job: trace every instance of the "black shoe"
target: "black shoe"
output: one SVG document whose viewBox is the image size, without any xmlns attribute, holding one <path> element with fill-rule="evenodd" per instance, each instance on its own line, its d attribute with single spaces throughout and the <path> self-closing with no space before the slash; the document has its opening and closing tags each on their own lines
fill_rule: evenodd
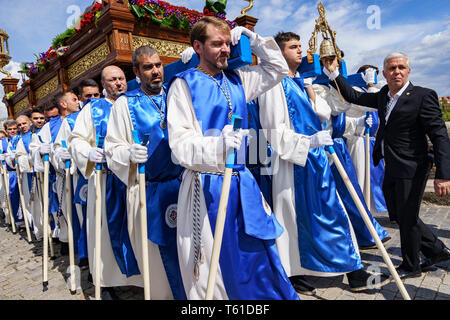
<svg viewBox="0 0 450 320">
<path fill-rule="evenodd" d="M 291 276 L 293 277 L 289 277 L 289 279 L 293 287 L 296 291 L 298 293 L 311 296 L 316 294 L 316 289 L 306 280 L 304 276 Z"/>
<path fill-rule="evenodd" d="M 431 258 L 427 258 L 420 266 L 422 271 L 427 271 L 431 269 L 435 264 L 446 261 L 450 259 L 450 249 L 448 248 L 444 248 L 441 252 L 441 253 Z"/>
<path fill-rule="evenodd" d="M 375 243 L 374 245 L 364 246 L 359 246 L 359 249 L 362 250 L 376 249 L 377 247 Z M 389 236 L 387 236 L 381 240 L 384 246 L 391 242 L 392 240 L 393 239 Z"/>
<path fill-rule="evenodd" d="M 421 270 L 414 271 L 410 271 L 401 265 L 397 267 L 396 270 L 400 279 L 412 278 L 416 278 L 421 276 L 422 273 Z"/>
<path fill-rule="evenodd" d="M 369 289 L 377 289 L 383 286 L 391 281 L 390 277 L 384 274 L 380 274 L 376 275 L 369 273 L 364 269 L 360 269 L 346 274 L 347 276 L 350 288 L 351 291 L 356 292 L 363 291 Z"/>
<path fill-rule="evenodd" d="M 120 300 L 120 299 L 115 292 L 113 287 L 102 287 L 101 290 L 101 296 L 102 300 Z"/>
<path fill-rule="evenodd" d="M 81 270 L 85 270 L 89 268 L 89 265 L 88 258 L 81 258 L 79 261 L 78 265 Z"/>
<path fill-rule="evenodd" d="M 60 254 L 61 256 L 68 255 L 69 253 L 69 248 L 68 243 L 60 242 L 61 243 L 60 250 Z"/>
<path fill-rule="evenodd" d="M 18 228 L 18 232 L 20 233 L 21 232 L 25 232 L 26 230 L 26 228 L 21 226 L 21 227 Z"/>
</svg>

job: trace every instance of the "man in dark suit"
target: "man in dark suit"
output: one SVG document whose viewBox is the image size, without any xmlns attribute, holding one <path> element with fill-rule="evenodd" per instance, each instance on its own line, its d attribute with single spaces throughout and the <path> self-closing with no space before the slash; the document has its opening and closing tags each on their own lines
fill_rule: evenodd
<svg viewBox="0 0 450 320">
<path fill-rule="evenodd" d="M 395 53 L 385 57 L 383 74 L 388 84 L 376 93 L 362 93 L 353 89 L 339 73 L 337 58 L 323 58 L 324 72 L 329 76 L 331 85 L 338 88 L 344 99 L 353 104 L 379 109 L 380 125 L 373 153 L 374 165 L 378 164 L 382 157 L 385 161 L 385 176 L 383 188 L 390 218 L 396 220 L 399 224 L 403 262 L 397 269 L 400 278 L 417 277 L 437 263 L 450 259 L 450 251 L 419 218 L 420 205 L 433 160 L 433 154 L 436 168 L 434 187 L 437 195 L 442 196 L 450 194 L 450 141 L 440 108 L 436 92 L 430 89 L 415 86 L 407 80 L 411 71 L 407 55 Z M 429 150 L 426 135 L 430 138 L 433 145 L 433 153 Z M 420 265 L 419 250 L 427 259 Z"/>
</svg>

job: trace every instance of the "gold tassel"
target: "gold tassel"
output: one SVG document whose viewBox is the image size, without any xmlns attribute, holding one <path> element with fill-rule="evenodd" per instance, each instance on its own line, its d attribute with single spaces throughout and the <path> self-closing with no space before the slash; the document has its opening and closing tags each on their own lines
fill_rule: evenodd
<svg viewBox="0 0 450 320">
<path fill-rule="evenodd" d="M 195 263 L 194 268 L 194 272 L 193 276 L 195 280 L 198 280 L 199 278 L 199 270 L 198 263 Z"/>
</svg>

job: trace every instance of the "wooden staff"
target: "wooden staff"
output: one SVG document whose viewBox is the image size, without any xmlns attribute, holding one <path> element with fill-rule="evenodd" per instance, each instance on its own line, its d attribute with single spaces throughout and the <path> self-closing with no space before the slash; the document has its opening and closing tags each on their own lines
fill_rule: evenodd
<svg viewBox="0 0 450 320">
<path fill-rule="evenodd" d="M 13 212 L 11 202 L 9 191 L 9 177 L 5 159 L 2 162 L 3 171 L 4 185 L 4 191 L 6 195 L 7 203 L 9 214 L 10 221 L 13 234 L 17 233 L 16 232 L 15 221 L 13 214 Z"/>
<path fill-rule="evenodd" d="M 212 300 L 218 267 L 224 228 L 231 181 L 236 154 L 236 150 L 229 149 L 227 153 L 224 176 L 216 222 L 215 229 L 213 246 L 207 285 L 206 300 Z M 233 130 L 235 131 L 241 129 L 242 118 L 233 114 L 232 121 Z"/>
<path fill-rule="evenodd" d="M 144 300 L 151 300 L 150 279 L 149 263 L 148 254 L 148 245 L 147 222 L 147 215 L 146 194 L 145 171 L 145 164 L 138 164 L 139 190 L 139 196 L 140 218 L 142 253 L 143 278 L 144 284 Z M 132 130 L 133 138 L 135 143 L 140 144 L 144 146 L 148 143 L 149 135 L 144 135 L 144 138 L 141 144 L 138 134 L 137 130 Z"/>
<path fill-rule="evenodd" d="M 41 218 L 42 228 L 44 228 L 43 219 L 43 206 L 42 202 L 43 198 L 42 183 L 41 173 L 36 171 L 35 175 L 35 179 L 37 179 L 37 190 L 39 199 L 39 203 L 41 215 Z M 48 232 L 48 242 L 50 250 L 50 260 L 54 260 L 57 258 L 54 254 L 54 249 L 52 240 L 50 223 L 49 221 L 47 226 Z"/>
<path fill-rule="evenodd" d="M 102 178 L 102 164 L 97 162 L 95 170 L 96 191 L 95 214 L 95 296 L 96 300 L 101 300 L 101 285 L 100 272 L 101 262 L 100 264 L 101 256 L 101 234 L 102 212 L 102 192 L 101 188 Z M 97 135 L 97 147 L 102 149 L 104 141 L 104 137 Z"/>
<path fill-rule="evenodd" d="M 365 175 L 364 194 L 365 200 L 368 207 L 369 211 L 371 211 L 371 207 L 370 186 L 370 158 L 371 154 L 370 153 L 370 128 L 369 126 L 366 121 L 366 123 L 365 124 Z M 367 119 L 369 118 L 370 113 L 366 111 L 365 113 L 366 119 L 367 122 Z"/>
<path fill-rule="evenodd" d="M 334 150 L 333 146 L 326 146 L 326 150 L 328 151 L 332 158 L 344 182 L 364 221 L 378 248 L 381 252 L 382 256 L 402 295 L 405 300 L 411 300 L 393 264 L 370 219 L 368 215 L 347 174 Z"/>
<path fill-rule="evenodd" d="M 48 240 L 49 222 L 48 216 L 49 206 L 49 153 L 44 154 L 44 175 L 43 198 L 44 207 L 43 212 L 43 291 L 48 291 L 48 244 L 49 238 Z"/>
<path fill-rule="evenodd" d="M 72 224 L 72 202 L 71 179 L 70 171 L 71 161 L 66 159 L 65 164 L 65 180 L 66 202 L 67 223 L 68 231 L 69 252 L 70 274 L 70 291 L 72 295 L 76 294 L 75 270 L 74 253 L 73 225 Z M 65 140 L 61 141 L 63 148 L 67 149 L 67 145 Z"/>
<path fill-rule="evenodd" d="M 26 212 L 26 206 L 22 188 L 21 181 L 20 172 L 18 163 L 16 159 L 14 159 L 15 166 L 17 178 L 17 182 L 19 191 L 19 195 L 22 208 L 22 212 L 24 219 L 26 229 L 27 237 L 28 242 L 31 243 L 32 240 L 31 235 L 28 219 Z M 11 146 L 11 151 L 13 151 L 12 147 Z"/>
</svg>

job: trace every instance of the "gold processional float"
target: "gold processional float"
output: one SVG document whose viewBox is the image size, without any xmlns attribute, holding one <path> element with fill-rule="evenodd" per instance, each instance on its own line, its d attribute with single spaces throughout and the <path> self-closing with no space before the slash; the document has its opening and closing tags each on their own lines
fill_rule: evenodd
<svg viewBox="0 0 450 320">
<path fill-rule="evenodd" d="M 76 89 L 83 79 L 92 78 L 100 84 L 100 74 L 102 69 L 109 65 L 117 65 L 123 69 L 127 79 L 135 79 L 132 69 L 132 52 L 142 45 L 151 45 L 159 52 L 164 66 L 180 59 L 181 52 L 190 46 L 189 33 L 193 24 L 206 14 L 224 19 L 230 26 L 243 26 L 253 31 L 258 19 L 247 14 L 253 6 L 253 0 L 245 0 L 249 4 L 233 22 L 225 19 L 227 0 L 207 0 L 203 12 L 200 12 L 183 7 L 171 5 L 169 2 L 154 0 L 95 0 L 82 14 L 75 25 L 55 37 L 49 50 L 36 56 L 36 62 L 22 64 L 22 72 L 30 78 L 23 82 L 21 88 L 17 88 L 20 79 L 13 78 L 10 73 L 1 68 L 8 64 L 11 58 L 9 51 L 7 33 L 0 29 L 1 50 L 0 54 L 0 70 L 8 76 L 0 81 L 4 88 L 5 94 L 3 101 L 7 105 L 9 119 L 34 107 L 43 107 L 52 103 L 56 94 L 67 89 Z"/>
<path fill-rule="evenodd" d="M 57 93 L 69 89 L 75 89 L 83 79 L 91 78 L 100 83 L 100 71 L 108 65 L 117 65 L 123 69 L 127 79 L 134 79 L 131 57 L 134 50 L 143 45 L 151 45 L 160 52 L 162 63 L 166 65 L 180 59 L 180 53 L 190 45 L 189 36 L 190 29 L 194 23 L 204 15 L 213 15 L 224 19 L 231 25 L 243 26 L 253 31 L 258 19 L 247 14 L 254 6 L 254 0 L 243 0 L 250 4 L 242 10 L 240 15 L 232 22 L 225 19 L 225 8 L 228 0 L 207 0 L 203 13 L 183 7 L 174 6 L 167 2 L 155 0 L 95 0 L 93 4 L 87 8 L 75 25 L 55 37 L 49 50 L 38 55 L 35 63 L 23 63 L 21 73 L 26 74 L 30 80 L 24 81 L 21 88 L 16 88 L 20 79 L 13 78 L 9 72 L 2 69 L 11 60 L 7 33 L 0 29 L 0 71 L 8 76 L 1 80 L 5 93 L 4 101 L 8 109 L 9 119 L 36 106 L 43 107 L 53 103 L 53 99 Z M 316 78 L 315 83 L 327 83 L 328 79 L 322 73 L 320 59 L 337 56 L 340 66 L 341 75 L 347 77 L 346 65 L 342 53 L 336 42 L 336 32 L 331 29 L 325 17 L 325 8 L 320 1 L 318 7 L 319 14 L 309 45 L 308 53 L 298 70 L 306 77 L 312 76 Z M 317 37 L 320 32 L 323 39 L 320 45 L 319 55 L 317 55 Z"/>
</svg>

